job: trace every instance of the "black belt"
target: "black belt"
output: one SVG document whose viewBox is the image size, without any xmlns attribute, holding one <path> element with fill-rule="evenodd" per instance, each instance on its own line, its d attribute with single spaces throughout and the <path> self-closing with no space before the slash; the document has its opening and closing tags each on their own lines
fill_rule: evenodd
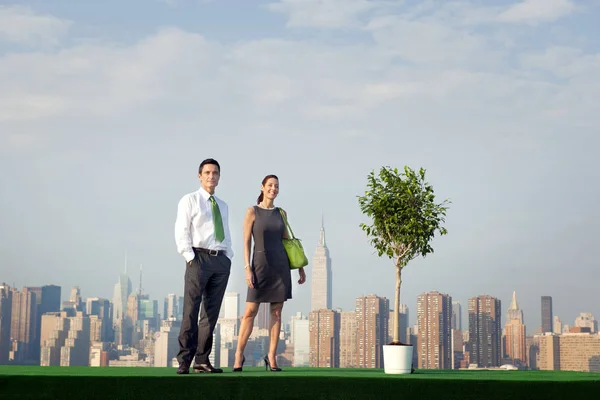
<svg viewBox="0 0 600 400">
<path fill-rule="evenodd" d="M 208 254 L 212 256 L 218 256 L 222 254 L 226 254 L 224 250 L 213 250 L 202 248 L 193 247 L 193 250 L 198 252 L 202 252 Z"/>
</svg>

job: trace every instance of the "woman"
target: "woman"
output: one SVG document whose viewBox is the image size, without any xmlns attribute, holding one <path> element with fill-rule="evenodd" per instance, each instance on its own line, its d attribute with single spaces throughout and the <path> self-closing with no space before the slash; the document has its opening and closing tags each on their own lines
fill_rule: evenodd
<svg viewBox="0 0 600 400">
<path fill-rule="evenodd" d="M 281 313 L 284 302 L 292 297 L 291 270 L 282 239 L 289 236 L 282 215 L 286 212 L 273 205 L 279 191 L 279 181 L 276 175 L 268 175 L 262 181 L 261 192 L 257 200 L 257 205 L 248 208 L 244 221 L 244 253 L 246 277 L 248 288 L 245 312 L 242 319 L 233 369 L 234 372 L 241 372 L 245 358 L 243 354 L 249 337 L 253 331 L 254 319 L 258 312 L 260 303 L 270 303 L 270 324 L 269 328 L 270 342 L 268 354 L 264 359 L 265 365 L 272 371 L 281 371 L 276 362 L 276 352 L 281 326 Z M 303 284 L 306 280 L 305 270 L 300 267 L 298 284 Z M 252 239 L 254 239 L 254 250 L 251 264 L 250 261 Z"/>
</svg>

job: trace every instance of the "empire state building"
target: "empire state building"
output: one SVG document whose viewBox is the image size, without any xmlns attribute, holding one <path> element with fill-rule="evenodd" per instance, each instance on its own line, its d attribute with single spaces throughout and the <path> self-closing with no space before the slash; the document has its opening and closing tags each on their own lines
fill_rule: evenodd
<svg viewBox="0 0 600 400">
<path fill-rule="evenodd" d="M 325 230 L 322 222 L 319 241 L 313 258 L 312 269 L 312 276 L 311 285 L 312 289 L 311 298 L 311 310 L 328 309 L 332 309 L 332 278 L 331 259 L 329 255 L 329 251 L 326 245 L 325 238 Z"/>
</svg>

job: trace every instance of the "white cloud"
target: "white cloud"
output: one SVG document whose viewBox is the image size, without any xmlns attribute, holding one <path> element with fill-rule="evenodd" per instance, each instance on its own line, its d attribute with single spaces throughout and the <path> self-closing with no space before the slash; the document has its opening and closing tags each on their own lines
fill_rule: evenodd
<svg viewBox="0 0 600 400">
<path fill-rule="evenodd" d="M 276 3 L 272 3 L 266 6 L 269 10 L 287 15 L 288 19 L 287 26 L 296 28 L 301 27 L 338 28 L 360 25 L 359 20 L 360 15 L 377 7 L 378 2 L 367 0 L 281 0 Z"/>
<path fill-rule="evenodd" d="M 213 47 L 197 34 L 186 33 L 176 29 L 166 29 L 129 47 L 106 45 L 80 45 L 53 53 L 28 53 L 7 55 L 0 60 L 0 76 L 5 77 L 2 94 L 0 94 L 0 121 L 32 120 L 57 116 L 90 115 L 94 116 L 119 114 L 157 102 L 183 98 L 197 87 L 193 80 L 201 75 L 203 85 L 216 59 L 212 61 Z"/>
<path fill-rule="evenodd" d="M 18 6 L 4 6 L 0 5 L 0 42 L 4 40 L 10 42 L 32 46 L 36 45 L 47 46 L 53 46 L 58 44 L 62 38 L 66 35 L 72 22 L 49 15 L 44 15 L 38 14 L 28 7 Z"/>
<path fill-rule="evenodd" d="M 168 6 L 173 7 L 177 7 L 181 5 L 183 4 L 181 3 L 197 2 L 195 3 L 206 4 L 213 3 L 217 0 L 155 0 L 159 3 L 162 3 Z"/>
<path fill-rule="evenodd" d="M 38 52 L 9 54 L 0 59 L 0 122 L 12 126 L 77 116 L 103 117 L 110 118 L 166 108 L 180 120 L 193 119 L 211 120 L 221 118 L 233 110 L 241 118 L 246 118 L 257 126 L 276 126 L 337 123 L 336 131 L 359 132 L 374 123 L 384 129 L 397 118 L 424 129 L 420 119 L 453 129 L 484 124 L 502 115 L 493 125 L 495 129 L 520 121 L 543 121 L 548 110 L 561 109 L 564 115 L 576 113 L 589 121 L 596 117 L 581 110 L 589 107 L 588 100 L 576 111 L 587 87 L 574 83 L 591 75 L 596 55 L 570 50 L 571 63 L 560 67 L 561 54 L 552 56 L 533 53 L 516 54 L 522 61 L 522 67 L 515 69 L 509 62 L 515 49 L 493 42 L 493 36 L 475 32 L 462 22 L 467 8 L 460 12 L 444 12 L 444 18 L 436 19 L 436 15 L 394 15 L 372 19 L 364 33 L 372 35 L 372 43 L 336 45 L 274 39 L 243 42 L 232 45 L 218 45 L 199 35 L 176 28 L 164 29 L 132 45 L 80 44 L 51 53 Z M 561 86 L 546 76 L 544 68 L 558 69 L 573 78 L 573 83 Z M 478 113 L 465 121 L 460 115 Z M 431 120 L 428 113 L 438 115 L 437 119 Z M 505 119 L 510 114 L 515 120 Z"/>
<path fill-rule="evenodd" d="M 492 50 L 486 37 L 442 23 L 438 20 L 425 19 L 411 20 L 406 19 L 401 16 L 388 16 L 381 19 L 373 19 L 367 27 L 372 33 L 375 40 L 380 48 L 385 49 L 387 53 L 403 60 L 422 65 L 433 65 L 439 67 L 453 68 L 459 66 L 465 68 L 480 68 L 485 65 L 498 67 L 500 50 Z"/>
<path fill-rule="evenodd" d="M 524 0 L 513 5 L 506 10 L 499 14 L 498 19 L 504 22 L 511 22 L 534 23 L 550 21 L 554 21 L 575 11 L 575 5 L 569 0 Z"/>
<path fill-rule="evenodd" d="M 427 165 L 443 193 L 456 200 L 448 246 L 438 266 L 465 265 L 462 242 L 477 250 L 467 262 L 475 271 L 498 254 L 497 238 L 472 242 L 497 223 L 496 208 L 502 215 L 500 241 L 511 257 L 485 266 L 491 271 L 502 271 L 513 259 L 529 261 L 531 247 L 545 250 L 552 241 L 538 232 L 564 232 L 564 220 L 573 214 L 563 210 L 576 209 L 593 218 L 594 183 L 598 174 L 593 166 L 600 116 L 597 109 L 600 87 L 597 78 L 600 54 L 562 39 L 558 47 L 549 36 L 543 44 L 519 36 L 519 46 L 496 38 L 520 30 L 500 22 L 479 30 L 479 25 L 498 13 L 454 3 L 437 9 L 438 2 L 428 2 L 434 5 L 378 18 L 373 10 L 352 12 L 328 26 L 346 26 L 370 19 L 362 41 L 331 44 L 314 40 L 309 34 L 297 40 L 263 39 L 219 43 L 180 28 L 161 29 L 130 44 L 74 40 L 60 49 L 0 54 L 0 162 L 8 190 L 0 199 L 10 221 L 1 235 L 10 258 L 4 265 L 16 265 L 23 250 L 18 229 L 47 229 L 55 262 L 70 276 L 82 270 L 75 260 L 69 273 L 64 253 L 79 261 L 91 250 L 64 226 L 76 215 L 83 225 L 100 227 L 101 233 L 87 241 L 102 255 L 123 244 L 123 237 L 137 238 L 141 254 L 161 266 L 155 276 L 164 276 L 164 266 L 180 260 L 163 244 L 170 239 L 173 196 L 193 184 L 196 159 L 209 152 L 230 166 L 222 188 L 231 194 L 232 210 L 244 210 L 257 187 L 253 177 L 276 170 L 290 183 L 283 192 L 283 202 L 296 211 L 299 235 L 311 242 L 313 214 L 320 205 L 339 214 L 332 218 L 332 250 L 346 243 L 363 243 L 363 236 L 352 237 L 357 217 L 355 194 L 363 188 L 364 171 L 383 163 Z M 367 258 L 362 262 L 357 253 L 337 255 L 339 268 L 361 268 L 372 262 Z M 538 264 L 569 265 L 571 252 L 564 256 L 553 254 Z M 88 269 L 97 271 L 111 264 L 95 260 Z M 92 190 L 85 202 L 78 201 L 82 186 Z M 166 222 L 159 228 L 143 229 L 162 217 Z M 539 215 L 552 224 L 544 227 L 529 215 Z M 306 189 L 318 195 L 318 205 L 311 204 Z M 41 197 L 52 213 L 35 206 Z M 157 295 L 165 288 L 163 279 L 155 287 Z M 34 272 L 16 275 L 17 282 Z M 189 177 L 181 175 L 191 165 Z M 590 200 L 589 209 L 580 205 Z M 542 216 L 540 208 L 551 210 Z"/>
</svg>

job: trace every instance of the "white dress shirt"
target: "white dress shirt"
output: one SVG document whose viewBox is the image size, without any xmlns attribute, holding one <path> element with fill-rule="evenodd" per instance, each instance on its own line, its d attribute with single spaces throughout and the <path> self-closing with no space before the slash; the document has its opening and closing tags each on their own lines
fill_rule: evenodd
<svg viewBox="0 0 600 400">
<path fill-rule="evenodd" d="M 192 247 L 197 247 L 212 250 L 224 250 L 227 257 L 231 259 L 233 255 L 228 219 L 228 207 L 225 202 L 213 195 L 219 207 L 222 219 L 225 237 L 223 242 L 217 242 L 215 238 L 215 233 L 212 210 L 212 205 L 209 199 L 211 195 L 201 187 L 198 191 L 187 194 L 179 201 L 175 226 L 175 238 L 178 251 L 188 263 L 196 257 Z"/>
</svg>

